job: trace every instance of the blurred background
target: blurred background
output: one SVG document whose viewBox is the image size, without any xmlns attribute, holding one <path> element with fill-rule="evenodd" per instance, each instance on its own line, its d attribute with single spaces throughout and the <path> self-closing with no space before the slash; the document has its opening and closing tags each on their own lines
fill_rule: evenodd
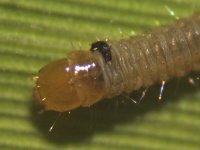
<svg viewBox="0 0 200 150">
<path fill-rule="evenodd" d="M 59 114 L 55 112 L 47 112 L 41 113 L 42 109 L 35 104 L 33 100 L 33 88 L 35 83 L 32 79 L 37 73 L 40 68 L 51 61 L 60 58 L 67 57 L 67 52 L 82 49 L 87 50 L 90 48 L 90 44 L 98 39 L 106 39 L 104 38 L 117 39 L 124 38 L 146 32 L 163 25 L 173 23 L 178 17 L 190 16 L 200 8 L 200 0 L 142 0 L 108 0 L 110 1 L 101 0 L 0 0 L 0 149 L 20 149 L 39 150 L 68 149 L 73 150 L 80 149 L 138 149 L 140 150 L 149 149 L 197 150 L 200 146 L 200 93 L 197 82 L 193 85 L 189 84 L 188 77 L 198 78 L 199 74 L 192 74 L 182 79 L 176 79 L 166 85 L 162 100 L 158 101 L 160 85 L 156 85 L 150 88 L 145 97 L 140 104 L 135 104 L 123 95 L 109 100 L 105 100 L 89 108 L 82 108 L 75 110 L 70 113 L 63 113 L 56 123 L 53 130 L 49 133 L 48 130 Z M 141 96 L 142 90 L 131 93 L 130 97 L 137 100 Z"/>
</svg>

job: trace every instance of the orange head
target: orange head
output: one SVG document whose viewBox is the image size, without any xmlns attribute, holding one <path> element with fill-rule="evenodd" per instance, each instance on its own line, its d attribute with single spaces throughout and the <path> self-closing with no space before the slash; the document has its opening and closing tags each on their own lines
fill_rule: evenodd
<svg viewBox="0 0 200 150">
<path fill-rule="evenodd" d="M 35 90 L 35 96 L 38 101 L 44 105 L 46 110 L 53 110 L 61 112 L 65 111 L 69 111 L 80 106 L 90 106 L 98 101 L 103 98 L 105 92 L 103 87 L 105 86 L 101 68 L 95 56 L 91 52 L 81 51 L 76 51 L 69 54 L 68 58 L 61 59 L 53 62 L 47 65 L 39 71 L 38 79 L 37 80 Z"/>
</svg>

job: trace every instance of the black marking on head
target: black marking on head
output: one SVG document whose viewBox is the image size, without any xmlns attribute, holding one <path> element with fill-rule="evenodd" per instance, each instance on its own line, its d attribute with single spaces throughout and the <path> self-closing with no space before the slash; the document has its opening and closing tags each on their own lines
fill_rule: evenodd
<svg viewBox="0 0 200 150">
<path fill-rule="evenodd" d="M 103 58 L 104 58 L 105 62 L 107 62 L 111 61 L 112 58 L 111 53 L 111 48 L 110 44 L 109 46 L 107 42 L 103 41 L 98 41 L 93 43 L 92 42 L 90 50 L 93 52 L 97 51 L 102 54 Z"/>
</svg>

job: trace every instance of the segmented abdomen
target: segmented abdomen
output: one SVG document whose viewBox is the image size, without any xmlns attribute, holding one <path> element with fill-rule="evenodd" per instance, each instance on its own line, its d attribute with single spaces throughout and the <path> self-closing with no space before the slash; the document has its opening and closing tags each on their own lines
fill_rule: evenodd
<svg viewBox="0 0 200 150">
<path fill-rule="evenodd" d="M 121 94 L 123 92 L 129 92 L 138 89 L 142 87 L 148 87 L 153 84 L 158 82 L 170 80 L 174 77 L 178 77 L 183 76 L 192 71 L 200 71 L 200 15 L 198 14 L 190 18 L 186 18 L 179 20 L 173 25 L 165 26 L 158 29 L 153 32 L 145 34 L 138 36 L 132 37 L 118 41 L 110 41 L 111 48 L 112 58 L 111 62 L 103 65 L 104 76 L 106 83 L 107 93 L 106 97 L 110 97 Z"/>
</svg>

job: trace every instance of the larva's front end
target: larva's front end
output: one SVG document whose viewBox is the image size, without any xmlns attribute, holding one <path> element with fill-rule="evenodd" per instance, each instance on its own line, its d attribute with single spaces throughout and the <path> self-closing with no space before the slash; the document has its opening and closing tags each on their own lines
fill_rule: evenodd
<svg viewBox="0 0 200 150">
<path fill-rule="evenodd" d="M 46 110 L 52 110 L 61 112 L 65 111 L 69 111 L 76 108 L 80 106 L 89 106 L 93 104 L 102 99 L 105 92 L 103 87 L 105 86 L 101 68 L 97 61 L 95 56 L 91 52 L 81 51 L 76 51 L 69 54 L 67 58 L 58 60 L 51 63 L 46 66 L 40 70 L 36 84 L 35 91 L 35 96 L 38 101 L 43 105 L 44 105 Z"/>
</svg>

